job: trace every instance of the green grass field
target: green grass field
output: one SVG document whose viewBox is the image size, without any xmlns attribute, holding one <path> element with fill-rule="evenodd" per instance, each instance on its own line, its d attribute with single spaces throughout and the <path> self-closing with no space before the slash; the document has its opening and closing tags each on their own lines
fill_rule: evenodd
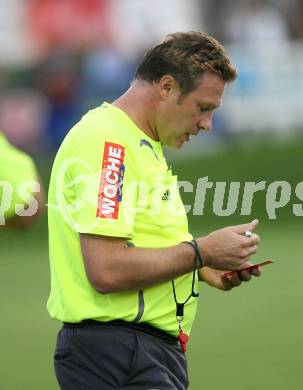
<svg viewBox="0 0 303 390">
<path fill-rule="evenodd" d="M 302 288 L 303 262 L 302 217 L 293 217 L 290 205 L 279 211 L 277 220 L 270 221 L 264 211 L 264 194 L 257 197 L 252 213 L 262 221 L 258 230 L 263 240 L 256 260 L 261 261 L 268 258 L 275 260 L 275 264 L 264 268 L 262 277 L 229 292 L 223 292 L 201 285 L 198 314 L 191 337 L 188 354 L 191 390 L 219 390 L 299 390 L 303 388 L 302 360 L 303 333 Z M 50 288 L 47 247 L 46 218 L 42 218 L 29 233 L 1 232 L 1 284 L 1 327 L 0 390 L 58 390 L 53 372 L 52 357 L 57 331 L 60 325 L 48 317 L 45 306 Z M 287 147 L 266 147 L 248 151 L 231 148 L 217 156 L 176 164 L 176 169 L 182 179 L 202 177 L 208 174 L 212 180 L 275 180 L 286 180 L 292 183 L 302 181 L 302 153 L 303 141 Z M 251 220 L 236 213 L 233 217 L 217 217 L 211 213 L 211 208 L 209 204 L 203 216 L 189 216 L 191 229 L 195 236 L 229 224 L 240 223 Z"/>
</svg>

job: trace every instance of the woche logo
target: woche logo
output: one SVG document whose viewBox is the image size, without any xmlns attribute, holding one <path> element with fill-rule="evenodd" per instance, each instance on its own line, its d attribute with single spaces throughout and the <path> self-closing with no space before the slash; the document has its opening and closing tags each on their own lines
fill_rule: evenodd
<svg viewBox="0 0 303 390">
<path fill-rule="evenodd" d="M 99 192 L 98 195 L 98 203 L 96 216 L 100 218 L 117 219 L 119 212 L 119 204 L 122 199 L 122 191 L 124 172 L 125 168 L 123 164 L 125 152 L 125 148 L 118 144 L 106 142 L 104 148 L 102 169 Z"/>
</svg>

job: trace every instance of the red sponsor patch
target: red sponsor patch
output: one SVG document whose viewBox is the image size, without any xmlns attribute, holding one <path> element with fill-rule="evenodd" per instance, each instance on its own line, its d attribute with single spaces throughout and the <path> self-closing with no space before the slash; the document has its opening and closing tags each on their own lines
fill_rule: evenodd
<svg viewBox="0 0 303 390">
<path fill-rule="evenodd" d="M 109 142 L 106 142 L 104 148 L 102 168 L 101 178 L 98 196 L 98 203 L 96 216 L 100 218 L 114 219 L 118 219 L 119 209 L 119 204 L 121 200 L 121 193 L 124 169 L 123 160 L 124 162 L 125 148 L 121 145 Z"/>
</svg>

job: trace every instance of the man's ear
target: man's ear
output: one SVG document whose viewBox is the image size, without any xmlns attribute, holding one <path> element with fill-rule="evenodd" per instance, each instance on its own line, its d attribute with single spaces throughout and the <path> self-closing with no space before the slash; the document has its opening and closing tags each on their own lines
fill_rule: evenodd
<svg viewBox="0 0 303 390">
<path fill-rule="evenodd" d="M 158 92 L 161 97 L 161 98 L 166 99 L 170 97 L 176 90 L 178 87 L 178 86 L 177 82 L 173 76 L 169 75 L 163 75 L 157 84 L 157 86 Z"/>
</svg>

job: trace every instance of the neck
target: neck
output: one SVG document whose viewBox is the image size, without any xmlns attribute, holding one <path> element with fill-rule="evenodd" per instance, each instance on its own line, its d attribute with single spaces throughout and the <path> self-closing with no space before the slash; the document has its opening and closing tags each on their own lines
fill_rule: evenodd
<svg viewBox="0 0 303 390">
<path fill-rule="evenodd" d="M 114 106 L 119 108 L 123 110 L 142 131 L 152 139 L 159 142 L 159 138 L 157 133 L 155 120 L 156 108 L 156 99 L 153 92 L 153 88 L 151 84 L 143 81 L 135 80 L 127 91 L 113 103 Z"/>
</svg>

